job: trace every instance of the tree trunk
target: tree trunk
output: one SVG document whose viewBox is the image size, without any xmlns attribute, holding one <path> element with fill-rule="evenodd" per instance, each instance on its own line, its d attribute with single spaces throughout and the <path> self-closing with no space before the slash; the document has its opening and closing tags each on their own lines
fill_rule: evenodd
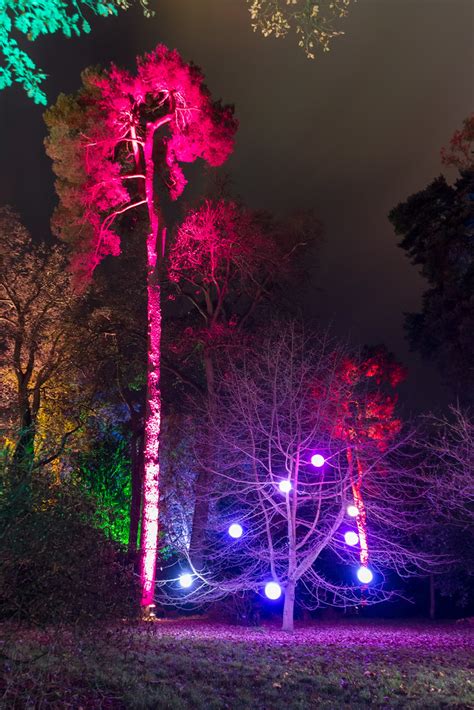
<svg viewBox="0 0 474 710">
<path fill-rule="evenodd" d="M 15 447 L 12 459 L 14 479 L 18 481 L 22 480 L 25 481 L 29 479 L 29 475 L 31 471 L 34 459 L 35 426 L 33 420 L 29 403 L 27 397 L 20 399 L 19 408 L 19 418 L 20 426 L 19 437 Z"/>
<path fill-rule="evenodd" d="M 209 491 L 210 477 L 207 470 L 201 469 L 198 474 L 196 485 L 196 497 L 193 518 L 189 555 L 192 563 L 197 570 L 202 570 L 204 562 L 204 541 L 208 523 L 209 511 Z"/>
<path fill-rule="evenodd" d="M 138 534 L 142 500 L 143 478 L 143 435 L 139 432 L 133 432 L 130 444 L 131 448 L 131 495 L 130 512 L 129 535 L 128 548 L 131 553 L 135 553 L 138 548 Z"/>
<path fill-rule="evenodd" d="M 156 260 L 156 236 L 151 233 L 148 242 L 147 306 L 148 322 L 147 387 L 146 415 L 145 424 L 143 493 L 140 558 L 141 606 L 147 608 L 153 604 L 155 583 L 158 536 L 159 472 L 159 449 L 161 425 L 160 358 L 161 322 L 160 283 Z"/>
<path fill-rule="evenodd" d="M 198 473 L 196 484 L 196 497 L 194 509 L 190 545 L 190 555 L 191 561 L 196 569 L 202 569 L 204 561 L 204 548 L 205 536 L 208 525 L 209 513 L 209 501 L 210 487 L 212 483 L 212 477 L 208 470 L 202 468 Z M 207 390 L 209 415 L 213 419 L 214 407 L 214 368 L 211 355 L 209 351 L 205 349 L 204 356 L 204 365 L 205 369 Z M 205 458 L 210 468 L 212 467 L 213 451 L 212 439 L 213 435 L 212 430 L 213 422 L 208 425 Z"/>
<path fill-rule="evenodd" d="M 435 620 L 436 610 L 435 584 L 434 576 L 432 573 L 429 577 L 430 606 L 429 615 L 431 620 Z"/>
<path fill-rule="evenodd" d="M 294 615 L 295 593 L 295 587 L 296 585 L 294 581 L 289 581 L 286 586 L 284 603 L 283 616 L 282 631 L 293 632 L 294 628 Z"/>
</svg>

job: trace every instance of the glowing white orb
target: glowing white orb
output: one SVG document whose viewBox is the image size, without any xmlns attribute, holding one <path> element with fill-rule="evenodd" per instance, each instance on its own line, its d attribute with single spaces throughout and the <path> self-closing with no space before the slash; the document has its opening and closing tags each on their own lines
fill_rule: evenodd
<svg viewBox="0 0 474 710">
<path fill-rule="evenodd" d="M 311 458 L 311 464 L 315 467 L 319 468 L 323 466 L 325 462 L 325 458 L 320 454 L 314 454 Z"/>
<path fill-rule="evenodd" d="M 268 598 L 272 600 L 276 600 L 280 598 L 282 591 L 280 586 L 277 582 L 271 581 L 273 582 L 268 582 L 265 586 L 265 594 Z"/>
<path fill-rule="evenodd" d="M 241 537 L 243 533 L 243 529 L 241 525 L 237 523 L 235 523 L 230 525 L 228 532 L 231 537 L 236 539 Z"/>
<path fill-rule="evenodd" d="M 292 488 L 292 483 L 288 480 L 283 480 L 279 482 L 279 490 L 283 493 L 288 493 L 290 492 Z"/>
<path fill-rule="evenodd" d="M 373 577 L 373 573 L 367 567 L 361 566 L 357 571 L 357 576 L 360 582 L 364 584 L 368 584 L 372 581 Z"/>
<path fill-rule="evenodd" d="M 354 546 L 357 545 L 359 541 L 359 537 L 357 533 L 353 531 L 346 531 L 344 535 L 344 539 L 346 544 L 350 546 Z"/>
<path fill-rule="evenodd" d="M 347 508 L 347 514 L 351 517 L 357 517 L 359 514 L 358 508 L 354 505 L 349 505 Z"/>
<path fill-rule="evenodd" d="M 192 584 L 193 582 L 193 578 L 191 574 L 187 573 L 180 575 L 179 580 L 180 586 L 183 588 L 189 588 Z"/>
</svg>

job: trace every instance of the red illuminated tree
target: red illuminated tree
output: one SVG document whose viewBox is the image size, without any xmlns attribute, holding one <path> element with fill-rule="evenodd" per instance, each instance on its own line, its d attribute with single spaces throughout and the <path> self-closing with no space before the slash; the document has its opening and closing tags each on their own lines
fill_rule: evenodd
<svg viewBox="0 0 474 710">
<path fill-rule="evenodd" d="M 367 464 L 364 460 L 364 452 L 367 443 L 371 443 L 382 453 L 388 449 L 391 442 L 401 430 L 402 422 L 394 415 L 397 399 L 395 389 L 405 377 L 405 371 L 388 353 L 382 346 L 359 357 L 345 357 L 339 367 L 338 376 L 349 388 L 350 396 L 337 403 L 337 426 L 340 437 L 348 443 L 346 454 L 354 504 L 358 511 L 356 520 L 360 542 L 360 556 L 361 564 L 367 566 L 369 559 L 369 551 L 367 531 L 367 518 L 363 494 Z M 319 395 L 318 385 L 314 394 Z"/>
<path fill-rule="evenodd" d="M 444 165 L 456 167 L 461 173 L 474 170 L 474 152 L 473 148 L 474 138 L 474 114 L 471 115 L 464 119 L 462 128 L 455 131 L 451 139 L 448 147 L 444 147 L 441 151 L 441 157 Z"/>
<path fill-rule="evenodd" d="M 141 604 L 146 608 L 153 602 L 158 526 L 159 454 L 161 419 L 160 371 L 161 306 L 160 301 L 160 283 L 166 246 L 166 230 L 161 214 L 161 204 L 165 196 L 176 200 L 187 184 L 180 164 L 201 158 L 213 166 L 221 165 L 231 153 L 236 126 L 231 108 L 212 102 L 199 68 L 184 62 L 177 52 L 160 45 L 152 52 L 137 60 L 137 73 L 133 75 L 112 65 L 107 71 L 88 70 L 83 74 L 83 89 L 74 97 L 60 96 L 57 103 L 45 116 L 50 129 L 47 150 L 54 162 L 60 204 L 53 221 L 57 233 L 63 238 L 74 243 L 76 250 L 73 267 L 79 281 L 87 281 L 100 261 L 107 256 L 120 254 L 120 223 L 131 210 L 141 209 L 145 212 L 148 226 L 146 240 L 147 268 L 148 356 L 144 457 L 144 476 L 141 539 Z"/>
</svg>

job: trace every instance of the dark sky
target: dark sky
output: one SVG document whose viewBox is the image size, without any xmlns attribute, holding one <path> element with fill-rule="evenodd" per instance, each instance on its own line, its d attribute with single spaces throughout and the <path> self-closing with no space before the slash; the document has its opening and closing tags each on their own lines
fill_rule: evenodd
<svg viewBox="0 0 474 710">
<path fill-rule="evenodd" d="M 202 67 L 213 96 L 235 104 L 240 124 L 236 149 L 226 168 L 232 177 L 235 191 L 252 207 L 268 209 L 282 215 L 293 210 L 314 208 L 324 223 L 326 239 L 314 277 L 314 309 L 340 333 L 367 344 L 385 342 L 410 368 L 410 378 L 404 392 L 410 407 L 434 407 L 442 395 L 436 375 L 409 351 L 403 335 L 403 312 L 417 310 L 424 284 L 399 248 L 386 215 L 391 208 L 441 173 L 439 150 L 472 109 L 474 0 L 359 0 L 342 26 L 347 35 L 334 41 L 331 52 L 308 62 L 293 36 L 284 41 L 267 39 L 252 32 L 245 0 L 150 0 L 157 16 L 146 21 L 138 8 L 111 19 L 93 19 L 93 34 L 79 39 L 44 38 L 29 46 L 37 63 L 51 75 L 45 87 L 52 102 L 60 91 L 69 92 L 79 88 L 79 71 L 90 64 L 114 62 L 133 68 L 134 57 L 163 42 Z M 35 107 L 18 88 L 0 94 L 2 161 L 0 169 L 0 202 L 14 205 L 34 235 L 46 232 L 54 200 L 52 172 L 41 143 L 44 135 L 41 107 Z"/>
</svg>

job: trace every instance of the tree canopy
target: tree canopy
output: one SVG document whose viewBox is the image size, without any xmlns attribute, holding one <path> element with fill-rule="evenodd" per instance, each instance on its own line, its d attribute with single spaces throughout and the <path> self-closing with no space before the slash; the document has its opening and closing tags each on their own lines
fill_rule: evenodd
<svg viewBox="0 0 474 710">
<path fill-rule="evenodd" d="M 444 163 L 459 169 L 459 176 L 454 185 L 450 185 L 442 174 L 425 187 L 392 210 L 389 216 L 397 235 L 402 237 L 399 245 L 407 254 L 413 264 L 420 267 L 421 274 L 427 282 L 428 288 L 424 293 L 420 312 L 407 314 L 404 322 L 411 347 L 437 364 L 461 401 L 471 401 L 474 391 L 474 368 L 471 361 L 474 348 L 474 169 L 472 150 L 472 141 L 474 137 L 474 116 L 464 122 L 463 128 L 455 133 L 449 147 L 442 152 Z"/>
<path fill-rule="evenodd" d="M 42 35 L 61 33 L 67 37 L 91 32 L 91 25 L 82 11 L 88 11 L 96 15 L 103 16 L 116 15 L 118 9 L 128 9 L 133 0 L 0 0 L 0 49 L 4 59 L 4 66 L 0 66 L 0 90 L 10 86 L 15 82 L 19 83 L 25 90 L 27 94 L 35 103 L 47 105 L 47 97 L 41 86 L 47 75 L 37 66 L 33 60 L 17 41 L 15 35 L 23 35 L 32 42 Z M 147 0 L 140 0 L 146 15 L 151 16 Z"/>
</svg>

